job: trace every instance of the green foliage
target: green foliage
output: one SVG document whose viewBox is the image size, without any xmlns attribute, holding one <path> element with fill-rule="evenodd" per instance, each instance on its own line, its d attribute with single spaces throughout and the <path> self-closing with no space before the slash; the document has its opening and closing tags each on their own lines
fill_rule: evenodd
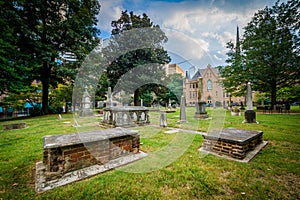
<svg viewBox="0 0 300 200">
<path fill-rule="evenodd" d="M 12 14 L 12 19 L 5 17 L 10 21 L 2 19 L 4 30 L 8 26 L 12 27 L 5 32 L 8 38 L 6 46 L 10 47 L 11 51 L 16 50 L 16 55 L 10 60 L 6 60 L 13 66 L 6 66 L 8 78 L 12 77 L 16 80 L 20 79 L 17 74 L 22 72 L 25 77 L 27 82 L 31 83 L 34 79 L 42 82 L 43 87 L 42 91 L 43 113 L 48 113 L 48 95 L 50 84 L 55 87 L 58 82 L 62 82 L 66 80 L 74 78 L 74 74 L 78 65 L 58 65 L 54 60 L 66 52 L 71 52 L 75 54 L 78 61 L 80 62 L 86 54 L 90 52 L 99 41 L 97 38 L 98 30 L 95 26 L 97 21 L 96 16 L 99 12 L 100 6 L 97 0 L 88 0 L 84 1 L 74 0 L 67 0 L 63 1 L 57 0 L 19 0 L 9 3 L 3 3 L 9 11 L 0 13 L 4 15 Z M 12 93 L 11 86 L 4 87 Z M 0 52 L 3 51 L 2 44 Z M 22 56 L 26 58 L 23 62 Z"/>
<path fill-rule="evenodd" d="M 178 104 L 180 104 L 181 97 L 183 94 L 183 83 L 184 79 L 181 74 L 170 74 L 168 77 L 168 86 L 167 84 L 168 90 L 168 94 L 166 98 L 169 99 Z"/>
<path fill-rule="evenodd" d="M 221 75 L 227 79 L 224 83 L 225 87 L 237 93 L 242 91 L 246 88 L 240 87 L 249 81 L 253 83 L 253 90 L 263 92 L 269 92 L 271 96 L 272 105 L 275 105 L 277 97 L 278 90 L 295 85 L 300 82 L 300 68 L 299 64 L 300 60 L 300 54 L 299 43 L 300 39 L 299 34 L 300 29 L 299 28 L 300 15 L 299 11 L 300 1 L 291 1 L 280 4 L 278 2 L 273 6 L 271 8 L 267 7 L 262 10 L 259 10 L 245 28 L 245 31 L 242 42 L 242 54 L 239 56 L 235 55 L 236 52 L 233 43 L 227 43 L 230 50 L 228 54 L 229 58 L 228 60 L 229 66 L 220 69 Z"/>
<path fill-rule="evenodd" d="M 127 74 L 127 80 L 128 88 L 134 89 L 136 91 L 126 91 L 129 92 L 135 92 L 134 99 L 135 106 L 136 104 L 137 106 L 140 93 L 139 90 L 154 90 L 158 88 L 157 82 L 161 83 L 165 76 L 165 72 L 163 69 L 163 64 L 169 63 L 170 59 L 167 53 L 162 47 L 162 43 L 166 42 L 167 38 L 158 25 L 154 25 L 145 13 L 141 16 L 132 14 L 134 12 L 127 13 L 127 11 L 123 11 L 119 20 L 112 22 L 112 40 L 110 40 L 109 45 L 104 50 L 105 57 L 110 63 L 107 70 L 107 76 L 110 82 L 110 86 L 114 88 L 123 75 Z M 145 82 L 145 85 L 141 84 Z"/>
<path fill-rule="evenodd" d="M 22 19 L 19 17 L 17 8 L 14 6 L 14 2 L 10 1 L 0 1 L 0 72 L 0 94 L 11 92 L 25 92 L 31 84 L 31 79 L 30 72 L 34 66 L 34 62 L 30 61 L 30 56 L 28 55 L 20 49 L 20 44 L 21 42 L 19 37 L 20 31 L 19 29 L 22 25 Z"/>
</svg>

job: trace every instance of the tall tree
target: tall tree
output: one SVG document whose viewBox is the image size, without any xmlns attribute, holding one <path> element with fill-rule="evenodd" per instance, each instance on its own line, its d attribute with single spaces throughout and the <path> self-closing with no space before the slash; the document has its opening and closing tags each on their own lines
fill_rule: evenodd
<svg viewBox="0 0 300 200">
<path fill-rule="evenodd" d="M 0 95 L 4 93 L 15 92 L 13 93 L 24 91 L 30 87 L 31 83 L 31 78 L 29 73 L 33 66 L 34 62 L 32 62 L 26 52 L 22 52 L 20 48 L 20 40 L 19 36 L 20 32 L 20 26 L 22 25 L 22 21 L 18 14 L 18 11 L 13 1 L 1 1 L 0 2 L 0 73 Z"/>
<path fill-rule="evenodd" d="M 226 53 L 228 57 L 226 61 L 229 65 L 224 67 L 220 66 L 219 70 L 222 76 L 227 78 L 223 80 L 222 79 L 223 85 L 228 93 L 233 96 L 243 96 L 245 93 L 245 91 L 247 79 L 246 74 L 247 76 L 247 71 L 246 67 L 244 63 L 244 58 L 242 53 L 241 52 L 241 42 L 239 36 L 239 27 L 237 27 L 236 44 L 234 45 L 233 41 L 228 42 L 226 47 L 230 50 Z"/>
<path fill-rule="evenodd" d="M 269 92 L 271 95 L 271 103 L 273 107 L 276 103 L 277 93 L 280 88 L 290 87 L 300 82 L 300 50 L 299 46 L 300 36 L 300 15 L 299 11 L 300 3 L 299 1 L 292 0 L 285 3 L 276 2 L 275 5 L 270 8 L 266 6 L 263 10 L 259 10 L 245 28 L 242 44 L 242 64 L 238 66 L 233 65 L 236 59 L 232 59 L 230 62 L 230 66 L 221 70 L 221 74 L 228 80 L 235 76 L 239 77 L 239 81 L 237 80 L 233 83 L 238 90 L 241 83 L 245 83 L 249 81 L 253 83 L 253 89 L 262 92 Z"/>
<path fill-rule="evenodd" d="M 164 33 L 159 27 L 158 25 L 154 25 L 146 14 L 140 15 L 135 15 L 131 12 L 123 11 L 120 19 L 112 22 L 112 39 L 107 47 L 104 51 L 107 57 L 111 62 L 107 70 L 107 76 L 110 81 L 112 87 L 114 87 L 123 75 L 131 71 L 134 78 L 130 80 L 135 83 L 136 86 L 142 82 L 146 84 L 135 88 L 134 95 L 134 105 L 138 105 L 140 92 L 145 91 L 154 90 L 159 84 L 152 84 L 154 79 L 161 80 L 165 77 L 165 72 L 163 68 L 163 65 L 169 62 L 170 58 L 167 53 L 162 47 L 163 43 L 167 42 L 167 38 Z M 138 69 L 134 70 L 134 68 L 138 68 L 142 66 L 144 71 Z M 131 77 L 129 73 L 127 77 Z M 140 77 L 136 75 L 140 73 Z M 153 76 L 154 72 L 156 76 Z M 124 52 L 123 54 L 119 52 Z M 153 79 L 151 83 L 151 78 Z"/>
<path fill-rule="evenodd" d="M 48 104 L 49 88 L 51 81 L 56 80 L 65 65 L 58 65 L 54 60 L 66 52 L 72 52 L 76 55 L 77 60 L 81 60 L 85 54 L 89 53 L 99 41 L 97 38 L 99 31 L 95 26 L 97 21 L 96 16 L 99 12 L 100 6 L 97 0 L 25 0 L 19 2 L 15 5 L 22 20 L 22 25 L 20 31 L 20 40 L 27 54 L 30 54 L 32 59 L 37 64 L 32 72 L 35 76 L 34 78 L 41 81 L 43 86 L 42 93 L 42 109 L 44 114 L 48 114 Z"/>
</svg>

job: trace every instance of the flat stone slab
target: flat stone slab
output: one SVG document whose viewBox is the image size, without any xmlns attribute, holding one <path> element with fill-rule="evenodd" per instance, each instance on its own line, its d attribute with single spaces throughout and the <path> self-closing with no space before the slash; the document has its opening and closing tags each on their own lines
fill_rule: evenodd
<svg viewBox="0 0 300 200">
<path fill-rule="evenodd" d="M 257 137 L 261 137 L 263 133 L 262 131 L 244 130 L 237 129 L 231 128 L 226 128 L 228 129 L 223 129 L 223 130 L 219 132 L 215 132 L 204 135 L 203 134 L 204 139 L 222 141 L 232 143 L 242 144 L 247 142 L 252 139 Z"/>
<path fill-rule="evenodd" d="M 4 130 L 8 130 L 19 129 L 26 128 L 26 122 L 20 122 L 22 123 L 7 124 L 3 125 Z"/>
<path fill-rule="evenodd" d="M 46 175 L 45 177 L 46 168 L 43 162 L 37 162 L 36 165 L 36 179 L 35 188 L 36 192 L 43 192 L 77 181 L 88 178 L 90 177 L 109 170 L 125 165 L 143 158 L 147 156 L 147 154 L 143 152 L 139 152 L 139 153 L 122 157 L 109 161 L 109 162 L 102 165 L 95 165 L 91 166 L 81 169 L 64 174 L 61 178 L 49 181 L 46 181 Z"/>
<path fill-rule="evenodd" d="M 234 158 L 230 156 L 222 154 L 221 154 L 214 152 L 205 150 L 203 147 L 199 148 L 198 150 L 201 152 L 214 155 L 223 158 L 239 162 L 246 163 L 250 161 L 268 144 L 268 142 L 267 141 L 263 141 L 263 142 L 255 147 L 255 149 L 247 153 L 245 158 L 244 159 L 240 159 Z"/>
<path fill-rule="evenodd" d="M 49 136 L 44 137 L 44 149 L 54 148 L 58 147 L 67 146 L 84 143 L 92 142 L 102 140 L 106 140 L 118 137 L 130 135 L 135 136 L 133 135 L 138 135 L 138 131 L 136 130 L 131 130 L 119 127 L 115 128 L 102 130 L 98 130 L 85 132 L 81 132 L 76 134 L 65 134 Z"/>
</svg>

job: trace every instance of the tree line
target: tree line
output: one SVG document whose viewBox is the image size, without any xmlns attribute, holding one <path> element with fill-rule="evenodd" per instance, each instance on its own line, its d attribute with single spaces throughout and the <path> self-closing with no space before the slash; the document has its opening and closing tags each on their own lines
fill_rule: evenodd
<svg viewBox="0 0 300 200">
<path fill-rule="evenodd" d="M 300 12 L 299 14 L 300 2 L 297 0 L 291 0 L 285 3 L 276 2 L 272 7 L 267 7 L 256 12 L 244 29 L 244 34 L 240 40 L 237 34 L 236 45 L 231 41 L 227 43 L 228 53 L 227 66 L 219 67 L 221 76 L 225 77 L 223 84 L 226 90 L 233 95 L 240 96 L 245 95 L 246 87 L 247 82 L 251 82 L 254 90 L 264 94 L 265 98 L 270 97 L 272 108 L 275 105 L 279 94 L 281 98 L 300 98 L 296 93 L 299 92 L 300 74 L 300 50 L 299 46 L 300 36 Z M 281 94 L 285 91 L 285 97 Z"/>
</svg>

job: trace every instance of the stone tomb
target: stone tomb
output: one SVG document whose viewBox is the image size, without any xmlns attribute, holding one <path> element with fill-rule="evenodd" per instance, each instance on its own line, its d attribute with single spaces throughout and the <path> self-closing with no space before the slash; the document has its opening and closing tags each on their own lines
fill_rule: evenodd
<svg viewBox="0 0 300 200">
<path fill-rule="evenodd" d="M 150 124 L 149 115 L 149 109 L 142 106 L 125 106 L 121 107 L 108 107 L 104 109 L 103 118 L 101 124 L 105 126 L 116 127 L 129 127 L 141 125 L 145 125 Z"/>
<path fill-rule="evenodd" d="M 113 129 L 99 130 L 79 133 L 77 134 L 69 134 L 49 136 L 44 137 L 44 152 L 43 161 L 36 164 L 36 191 L 39 192 L 45 191 L 74 181 L 89 177 L 89 174 L 93 175 L 128 163 L 146 156 L 144 154 L 139 152 L 140 139 L 137 131 L 121 128 L 111 128 Z M 81 170 L 86 168 L 88 171 Z"/>
<path fill-rule="evenodd" d="M 3 125 L 4 130 L 8 130 L 19 129 L 26 128 L 26 123 L 24 122 L 19 123 L 9 124 Z"/>
<path fill-rule="evenodd" d="M 204 139 L 203 144 L 200 151 L 204 151 L 215 153 L 215 154 L 224 156 L 228 158 L 232 158 L 243 162 L 247 162 L 255 156 L 258 151 L 262 149 L 268 142 L 262 140 L 263 132 L 261 131 L 242 130 L 231 128 L 222 130 L 221 132 L 214 132 L 209 134 L 203 135 Z"/>
</svg>

